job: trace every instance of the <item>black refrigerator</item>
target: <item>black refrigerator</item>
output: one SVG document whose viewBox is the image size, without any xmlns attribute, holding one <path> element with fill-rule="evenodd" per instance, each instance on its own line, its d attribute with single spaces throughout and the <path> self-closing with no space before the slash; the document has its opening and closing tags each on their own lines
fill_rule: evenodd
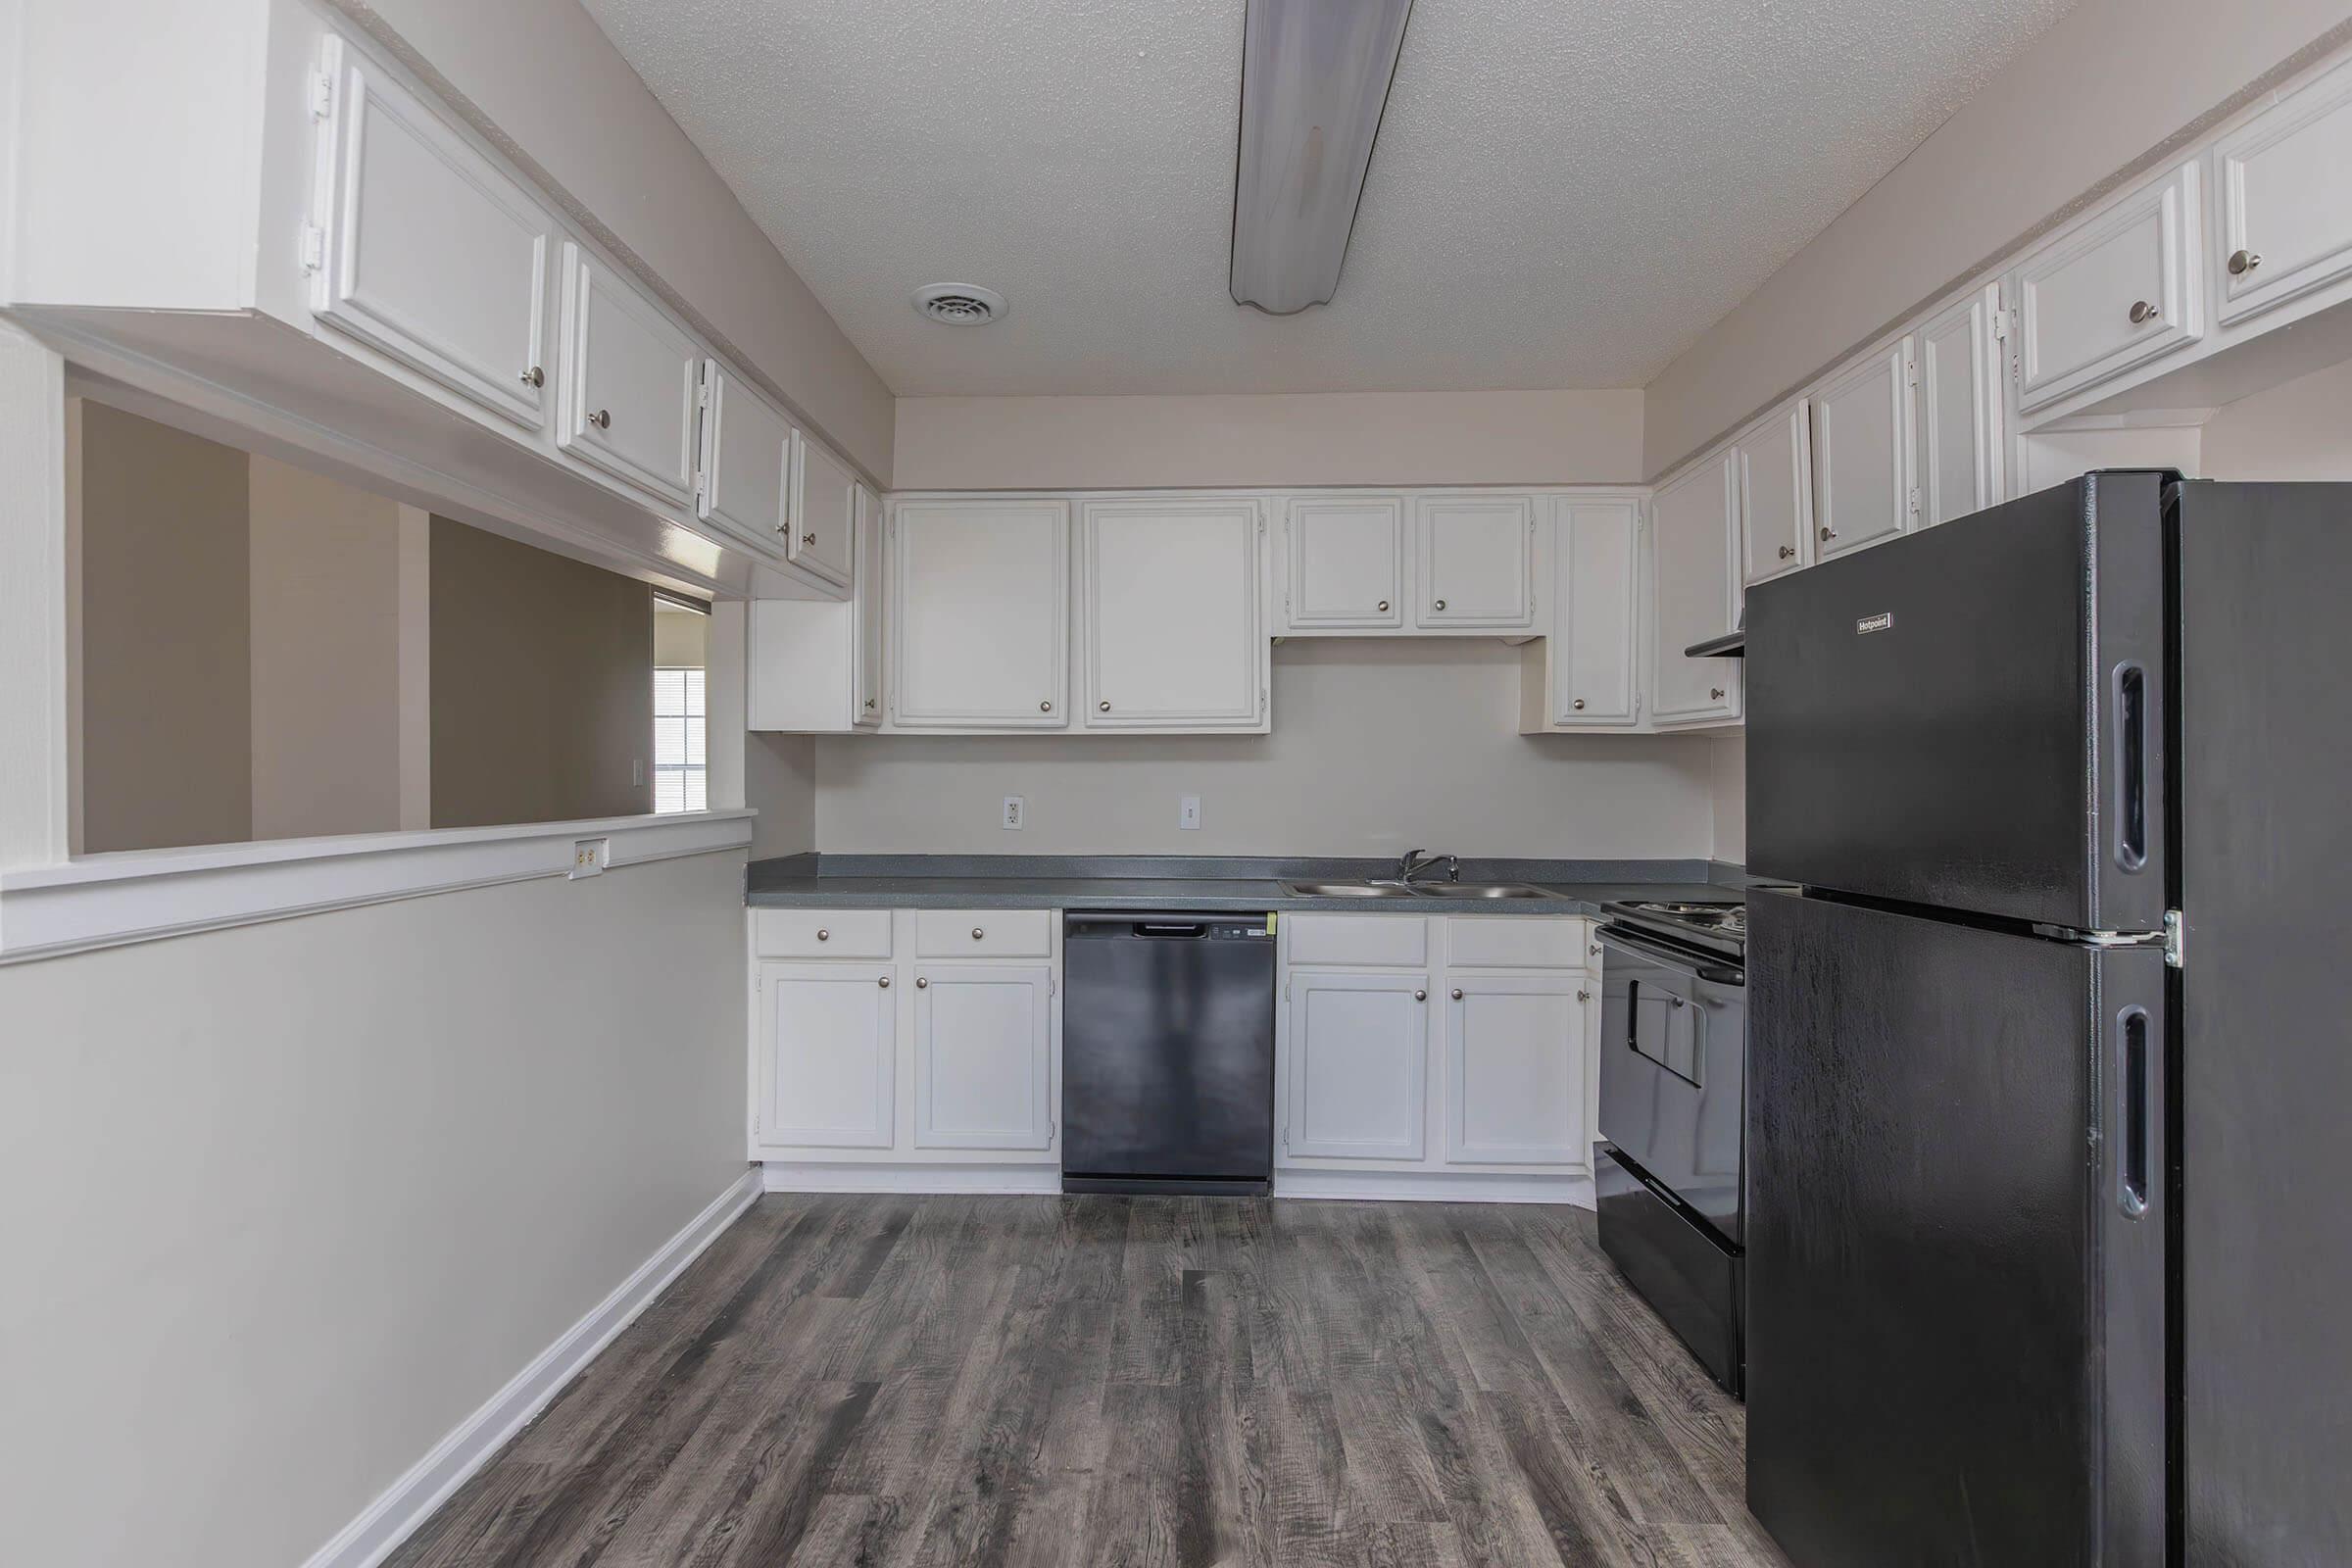
<svg viewBox="0 0 2352 1568">
<path fill-rule="evenodd" d="M 2343 666 L 2352 599 L 2352 485 L 2215 483 L 2136 470 L 2099 473 L 1753 588 L 1746 607 L 1748 871 L 1800 889 L 1749 894 L 1748 1504 L 1799 1567 L 2312 1568 L 2352 1560 L 2352 677 Z"/>
</svg>

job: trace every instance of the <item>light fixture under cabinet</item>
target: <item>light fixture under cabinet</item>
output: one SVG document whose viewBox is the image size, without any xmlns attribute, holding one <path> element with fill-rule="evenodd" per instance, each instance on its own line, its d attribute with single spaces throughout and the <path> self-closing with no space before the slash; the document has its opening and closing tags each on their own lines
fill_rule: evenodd
<svg viewBox="0 0 2352 1568">
<path fill-rule="evenodd" d="M 1336 289 L 1413 0 L 1249 0 L 1246 17 L 1230 283 L 1233 300 L 1274 315 L 1288 315 L 1330 300 Z"/>
</svg>

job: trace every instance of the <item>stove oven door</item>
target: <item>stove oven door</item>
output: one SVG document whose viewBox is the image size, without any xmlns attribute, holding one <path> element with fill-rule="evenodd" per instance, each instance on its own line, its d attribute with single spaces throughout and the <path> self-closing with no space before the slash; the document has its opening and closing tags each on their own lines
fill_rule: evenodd
<svg viewBox="0 0 2352 1568">
<path fill-rule="evenodd" d="M 1736 1247 L 1743 1243 L 1742 1161 L 1745 1009 L 1743 972 L 1725 960 L 1696 957 L 1619 925 L 1600 930 L 1603 957 L 1599 1132 L 1629 1161 L 1675 1194 Z"/>
</svg>

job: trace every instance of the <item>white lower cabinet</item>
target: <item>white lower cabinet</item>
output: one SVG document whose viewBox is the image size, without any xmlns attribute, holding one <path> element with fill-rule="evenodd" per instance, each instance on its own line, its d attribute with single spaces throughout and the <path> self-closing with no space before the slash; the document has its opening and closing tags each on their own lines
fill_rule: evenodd
<svg viewBox="0 0 2352 1568">
<path fill-rule="evenodd" d="M 914 983 L 913 1033 L 916 1108 L 913 1141 L 917 1149 L 1047 1150 L 1054 1140 L 1051 1102 L 1053 981 L 1051 968 L 933 965 L 919 968 Z"/>
<path fill-rule="evenodd" d="M 761 1078 L 754 1121 L 756 1142 L 765 1146 L 794 1146 L 824 1149 L 888 1149 L 895 1137 L 896 1013 L 889 966 L 866 963 L 767 963 L 760 966 Z"/>
<path fill-rule="evenodd" d="M 1597 982 L 1591 965 L 1590 921 L 1576 917 L 1376 914 L 1299 914 L 1284 919 L 1283 1002 L 1278 1042 L 1282 1132 L 1275 1191 L 1343 1192 L 1352 1179 L 1364 1195 L 1574 1197 L 1565 1179 L 1589 1177 L 1597 1093 Z M 1431 961 L 1416 968 L 1395 961 L 1406 954 L 1427 954 Z"/>
</svg>

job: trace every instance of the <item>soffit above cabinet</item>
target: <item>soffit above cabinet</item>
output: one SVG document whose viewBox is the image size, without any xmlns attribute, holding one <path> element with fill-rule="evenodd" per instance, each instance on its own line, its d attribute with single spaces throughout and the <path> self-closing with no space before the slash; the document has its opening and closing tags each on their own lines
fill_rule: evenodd
<svg viewBox="0 0 2352 1568">
<path fill-rule="evenodd" d="M 1772 272 L 2071 6 L 2072 0 L 1913 0 L 1893 26 L 1878 0 L 1800 0 L 1770 7 L 1537 0 L 1416 0 L 1335 301 L 1281 321 L 1235 308 L 1227 294 L 1244 0 L 1105 6 L 1083 3 L 679 7 L 660 0 L 584 0 L 591 14 L 899 395 L 1552 387 L 1639 385 Z M 946 276 L 1003 288 L 1011 313 L 983 331 L 947 331 L 908 309 L 911 289 Z"/>
</svg>

